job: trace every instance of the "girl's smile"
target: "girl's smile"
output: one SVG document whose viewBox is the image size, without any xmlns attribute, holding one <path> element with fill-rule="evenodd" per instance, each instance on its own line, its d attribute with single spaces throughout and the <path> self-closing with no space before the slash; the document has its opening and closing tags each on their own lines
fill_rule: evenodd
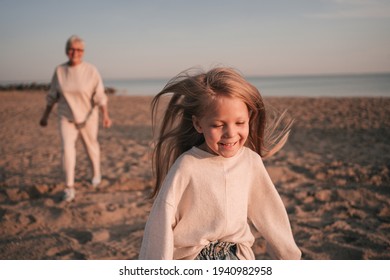
<svg viewBox="0 0 390 280">
<path fill-rule="evenodd" d="M 237 143 L 238 142 L 236 142 L 232 143 L 220 143 L 218 144 L 227 149 L 233 148 Z"/>
</svg>

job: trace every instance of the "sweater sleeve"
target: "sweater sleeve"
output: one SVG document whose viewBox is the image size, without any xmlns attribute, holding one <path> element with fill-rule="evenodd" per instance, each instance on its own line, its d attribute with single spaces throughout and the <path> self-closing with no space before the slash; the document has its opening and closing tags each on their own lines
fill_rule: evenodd
<svg viewBox="0 0 390 280">
<path fill-rule="evenodd" d="M 59 93 L 58 95 L 59 88 L 59 84 L 57 74 L 57 70 L 55 70 L 52 78 L 49 90 L 46 97 L 47 105 L 50 106 L 54 105 L 58 100 L 59 98 Z"/>
<path fill-rule="evenodd" d="M 152 207 L 146 226 L 140 252 L 139 259 L 166 260 L 170 260 L 174 259 L 174 245 L 175 247 L 174 232 L 178 221 L 177 214 L 177 207 L 182 195 L 182 194 L 189 182 L 188 171 L 185 164 L 180 157 L 171 168 L 165 178 L 160 190 Z"/>
<path fill-rule="evenodd" d="M 256 229 L 264 238 L 267 242 L 267 248 L 272 258 L 279 259 L 300 259 L 301 253 L 294 240 L 290 224 L 285 207 L 275 187 L 270 178 L 260 157 L 259 156 L 257 167 L 254 171 L 257 175 L 256 181 L 252 188 L 249 198 L 248 216 Z"/>
<path fill-rule="evenodd" d="M 139 256 L 140 260 L 173 260 L 173 230 L 174 208 L 163 200 L 159 198 L 153 205 L 149 218 L 146 225 L 143 239 Z"/>
</svg>

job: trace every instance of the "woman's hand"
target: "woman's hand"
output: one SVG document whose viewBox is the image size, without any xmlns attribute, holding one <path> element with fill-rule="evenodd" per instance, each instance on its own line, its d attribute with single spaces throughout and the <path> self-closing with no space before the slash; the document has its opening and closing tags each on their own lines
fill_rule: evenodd
<svg viewBox="0 0 390 280">
<path fill-rule="evenodd" d="M 42 117 L 39 123 L 41 127 L 46 127 L 48 123 L 48 119 L 50 114 L 53 107 L 53 105 L 47 105 L 44 112 Z"/>
<path fill-rule="evenodd" d="M 39 123 L 41 125 L 39 126 L 46 127 L 48 123 L 48 122 L 47 118 L 43 117 L 42 117 Z"/>
<path fill-rule="evenodd" d="M 104 128 L 108 128 L 111 127 L 112 123 L 112 120 L 108 117 L 110 116 L 103 116 L 103 126 Z"/>
<path fill-rule="evenodd" d="M 104 128 L 108 128 L 111 127 L 112 123 L 112 120 L 110 119 L 108 111 L 107 106 L 104 105 L 100 107 L 101 109 L 101 110 L 103 117 L 103 126 Z"/>
</svg>

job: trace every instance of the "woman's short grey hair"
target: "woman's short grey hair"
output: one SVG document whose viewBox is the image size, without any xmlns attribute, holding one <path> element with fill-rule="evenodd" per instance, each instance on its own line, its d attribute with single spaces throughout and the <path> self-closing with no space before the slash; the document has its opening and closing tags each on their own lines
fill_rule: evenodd
<svg viewBox="0 0 390 280">
<path fill-rule="evenodd" d="M 76 35 L 72 35 L 67 41 L 66 43 L 66 47 L 65 49 L 66 53 L 67 53 L 72 44 L 72 43 L 76 42 L 80 42 L 83 46 L 84 48 L 84 44 L 85 44 L 83 39 Z"/>
</svg>

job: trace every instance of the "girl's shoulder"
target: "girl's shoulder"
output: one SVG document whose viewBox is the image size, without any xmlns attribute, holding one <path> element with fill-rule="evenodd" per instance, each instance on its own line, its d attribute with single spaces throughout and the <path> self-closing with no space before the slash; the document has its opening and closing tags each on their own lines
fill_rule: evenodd
<svg viewBox="0 0 390 280">
<path fill-rule="evenodd" d="M 184 166 L 191 164 L 192 160 L 193 162 L 191 154 L 190 155 L 189 151 L 186 151 L 177 158 L 174 162 L 171 168 L 183 167 Z"/>
<path fill-rule="evenodd" d="M 213 162 L 215 159 L 217 157 L 204 151 L 196 147 L 192 147 L 192 148 L 188 150 L 179 156 L 174 163 L 172 167 L 172 168 L 179 169 L 177 168 L 183 169 L 194 170 L 194 168 L 199 168 L 203 166 L 207 165 L 208 162 Z"/>
<path fill-rule="evenodd" d="M 175 164 L 186 165 L 192 164 L 196 164 L 201 157 L 202 159 L 202 157 L 198 152 L 196 147 L 194 147 L 180 155 L 177 159 L 176 158 Z"/>
<path fill-rule="evenodd" d="M 242 152 L 243 156 L 256 158 L 260 158 L 260 155 L 248 147 L 244 146 L 242 149 Z"/>
<path fill-rule="evenodd" d="M 247 147 L 243 147 L 243 156 L 247 159 L 255 163 L 256 164 L 263 164 L 263 160 L 261 156 L 258 153 Z"/>
</svg>

